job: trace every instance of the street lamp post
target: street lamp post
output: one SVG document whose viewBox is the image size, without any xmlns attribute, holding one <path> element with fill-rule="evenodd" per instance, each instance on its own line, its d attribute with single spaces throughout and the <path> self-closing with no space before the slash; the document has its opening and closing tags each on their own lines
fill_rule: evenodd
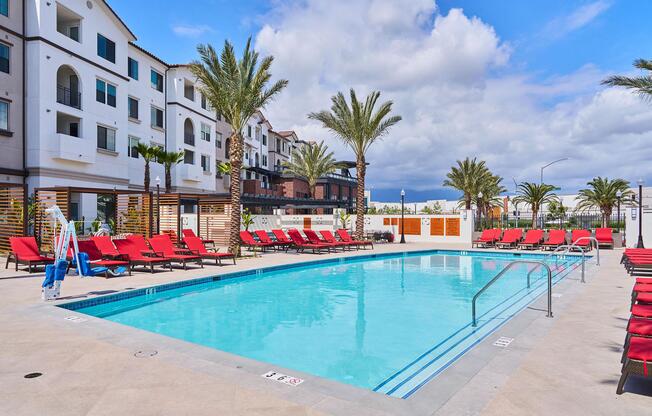
<svg viewBox="0 0 652 416">
<path fill-rule="evenodd" d="M 404 221 L 404 216 L 405 210 L 404 206 L 405 198 L 405 192 L 402 188 L 401 193 L 401 235 L 400 244 L 405 244 Z"/>
<path fill-rule="evenodd" d="M 540 184 L 543 184 L 543 175 L 544 169 L 556 163 L 568 160 L 570 159 L 567 156 L 566 158 L 562 158 L 551 162 L 541 167 L 540 172 Z"/>
<path fill-rule="evenodd" d="M 617 191 L 616 195 L 617 201 L 617 226 L 618 232 L 620 235 L 621 228 L 621 224 L 620 207 L 622 195 L 622 193 L 621 191 Z"/>
<path fill-rule="evenodd" d="M 483 193 L 481 192 L 479 192 L 477 196 L 477 202 L 478 218 L 478 222 L 481 230 L 482 228 L 483 230 L 482 221 L 482 208 L 481 210 L 482 205 L 482 201 Z"/>
<path fill-rule="evenodd" d="M 160 234 L 160 186 L 161 180 L 159 176 L 156 176 L 155 181 L 156 181 L 157 199 L 156 207 L 157 207 L 157 228 L 157 234 Z"/>
<path fill-rule="evenodd" d="M 638 222 L 639 227 L 638 233 L 638 237 L 637 248 L 644 248 L 643 238 L 642 233 L 642 224 L 643 220 L 642 215 L 643 213 L 642 206 L 643 208 L 642 191 L 643 184 L 644 182 L 642 178 L 637 181 L 639 194 L 638 201 L 639 205 Z"/>
</svg>

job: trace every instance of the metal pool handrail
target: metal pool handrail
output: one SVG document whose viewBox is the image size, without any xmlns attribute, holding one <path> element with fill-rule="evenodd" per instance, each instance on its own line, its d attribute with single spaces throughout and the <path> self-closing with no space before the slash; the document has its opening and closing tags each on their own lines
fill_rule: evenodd
<svg viewBox="0 0 652 416">
<path fill-rule="evenodd" d="M 476 302 L 480 295 L 484 292 L 509 270 L 516 264 L 532 264 L 536 265 L 535 269 L 540 266 L 545 268 L 547 272 L 548 282 L 548 298 L 547 317 L 552 317 L 552 272 L 549 265 L 543 261 L 535 260 L 515 260 L 511 262 L 493 278 L 481 289 L 474 295 L 472 302 L 472 326 L 477 327 L 476 310 Z M 530 271 L 527 276 L 528 289 L 530 287 Z"/>
<path fill-rule="evenodd" d="M 557 247 L 554 251 L 544 258 L 544 261 L 549 257 L 557 253 L 561 249 L 565 249 L 564 254 L 568 254 L 571 248 L 577 248 L 581 251 L 582 255 L 581 266 L 581 283 L 585 283 L 585 267 L 586 257 L 584 248 L 575 244 L 571 244 L 569 245 L 562 245 Z M 558 263 L 559 256 L 555 256 L 555 264 L 557 267 Z"/>
<path fill-rule="evenodd" d="M 574 242 L 569 246 L 574 247 L 580 247 L 576 245 L 578 241 L 587 240 L 594 241 L 595 243 L 597 253 L 596 254 L 596 263 L 599 267 L 600 263 L 600 253 L 599 244 L 598 240 L 594 237 L 588 236 L 584 236 L 586 237 L 581 237 Z"/>
</svg>

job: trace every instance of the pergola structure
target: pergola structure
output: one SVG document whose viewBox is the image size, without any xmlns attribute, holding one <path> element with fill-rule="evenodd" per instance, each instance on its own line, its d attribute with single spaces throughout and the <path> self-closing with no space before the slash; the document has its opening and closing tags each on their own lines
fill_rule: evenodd
<svg viewBox="0 0 652 416">
<path fill-rule="evenodd" d="M 28 212 L 27 189 L 25 185 L 21 184 L 0 183 L 0 253 L 5 253 L 10 251 L 9 237 L 27 235 L 28 219 Z"/>
<path fill-rule="evenodd" d="M 168 233 L 175 242 L 182 234 L 183 228 L 192 228 L 200 238 L 214 241 L 216 245 L 227 246 L 228 244 L 230 213 L 231 206 L 228 194 L 173 193 L 172 193 L 157 195 L 155 205 L 158 205 L 159 216 L 154 230 L 160 233 Z M 196 214 L 182 214 L 183 205 L 191 205 L 196 206 Z M 191 215 L 196 215 L 196 227 L 184 222 Z"/>
<path fill-rule="evenodd" d="M 115 207 L 112 227 L 115 235 L 126 234 L 140 234 L 147 237 L 151 236 L 155 219 L 152 193 L 143 191 L 97 188 L 69 187 L 52 187 L 48 188 L 36 188 L 35 193 L 35 226 L 34 233 L 42 248 L 47 249 L 52 244 L 54 236 L 53 224 L 45 209 L 57 204 L 66 218 L 71 217 L 71 194 L 87 194 L 110 195 L 114 197 Z"/>
</svg>

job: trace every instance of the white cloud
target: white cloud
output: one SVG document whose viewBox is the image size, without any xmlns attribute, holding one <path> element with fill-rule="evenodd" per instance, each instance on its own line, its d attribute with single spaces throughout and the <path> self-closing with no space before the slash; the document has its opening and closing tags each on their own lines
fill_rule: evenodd
<svg viewBox="0 0 652 416">
<path fill-rule="evenodd" d="M 189 25 L 180 24 L 172 26 L 172 30 L 176 35 L 181 37 L 196 38 L 208 33 L 215 31 L 210 26 L 206 25 Z"/>
<path fill-rule="evenodd" d="M 616 89 L 600 90 L 599 81 L 607 75 L 597 67 L 587 65 L 574 72 L 541 81 L 528 74 L 496 75 L 494 68 L 510 69 L 511 46 L 502 41 L 492 27 L 478 18 L 466 16 L 461 9 L 451 9 L 447 15 L 440 14 L 432 1 L 350 0 L 345 3 L 305 0 L 277 6 L 256 37 L 256 48 L 264 54 L 274 54 L 273 75 L 291 80 L 289 86 L 265 112 L 277 129 L 295 129 L 303 139 L 325 139 L 341 159 L 353 159 L 352 153 L 316 123 L 307 119 L 307 113 L 328 108 L 332 94 L 354 87 L 360 95 L 376 89 L 383 91 L 381 99 L 395 101 L 395 111 L 404 118 L 384 140 L 373 146 L 369 153 L 368 184 L 376 188 L 409 188 L 421 190 L 440 188 L 445 174 L 456 159 L 477 156 L 505 178 L 515 177 L 519 180 L 537 180 L 540 166 L 559 157 L 572 157 L 571 161 L 545 171 L 548 180 L 569 190 L 579 187 L 595 175 L 621 176 L 628 179 L 638 177 L 642 169 L 652 174 L 652 168 L 636 161 L 652 157 L 652 147 L 641 144 L 652 138 L 652 107 L 628 92 Z"/>
<path fill-rule="evenodd" d="M 549 22 L 544 31 L 545 36 L 555 38 L 560 38 L 587 25 L 611 7 L 611 1 L 603 0 L 597 0 L 579 7 L 570 14 L 556 18 Z"/>
</svg>

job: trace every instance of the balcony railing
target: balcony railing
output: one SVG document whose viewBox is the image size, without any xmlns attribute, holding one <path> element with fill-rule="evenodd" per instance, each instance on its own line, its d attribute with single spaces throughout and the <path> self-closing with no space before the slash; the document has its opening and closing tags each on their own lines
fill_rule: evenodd
<svg viewBox="0 0 652 416">
<path fill-rule="evenodd" d="M 195 145 L 195 138 L 194 134 L 189 133 L 185 133 L 184 136 L 184 143 L 190 145 Z"/>
<path fill-rule="evenodd" d="M 57 102 L 74 108 L 81 109 L 81 93 L 72 91 L 72 90 L 61 85 L 57 85 Z"/>
</svg>

